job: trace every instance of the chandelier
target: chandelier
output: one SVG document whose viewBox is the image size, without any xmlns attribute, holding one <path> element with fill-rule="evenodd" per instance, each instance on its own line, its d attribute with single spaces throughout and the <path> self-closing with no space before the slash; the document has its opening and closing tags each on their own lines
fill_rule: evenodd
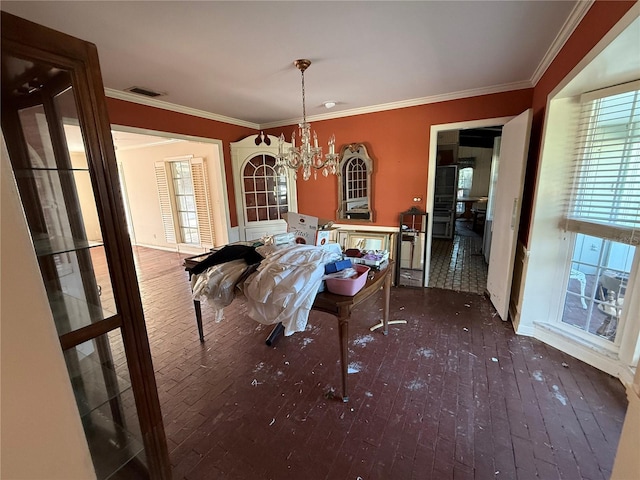
<svg viewBox="0 0 640 480">
<path fill-rule="evenodd" d="M 296 179 L 298 170 L 302 167 L 302 174 L 305 181 L 310 179 L 312 168 L 314 172 L 314 178 L 316 178 L 318 169 L 322 169 L 322 173 L 325 177 L 336 172 L 338 155 L 335 154 L 335 138 L 333 134 L 328 142 L 329 151 L 323 160 L 322 147 L 318 147 L 318 139 L 314 130 L 313 135 L 313 147 L 311 143 L 311 126 L 306 120 L 305 94 L 304 73 L 311 63 L 309 59 L 298 59 L 292 63 L 301 71 L 302 79 L 302 96 L 303 118 L 302 123 L 298 123 L 298 135 L 300 139 L 300 145 L 296 147 L 296 131 L 292 132 L 291 146 L 285 150 L 284 145 L 285 139 L 284 134 L 280 134 L 278 153 L 276 157 L 276 171 L 282 176 L 285 172 L 287 167 L 296 170 Z"/>
</svg>

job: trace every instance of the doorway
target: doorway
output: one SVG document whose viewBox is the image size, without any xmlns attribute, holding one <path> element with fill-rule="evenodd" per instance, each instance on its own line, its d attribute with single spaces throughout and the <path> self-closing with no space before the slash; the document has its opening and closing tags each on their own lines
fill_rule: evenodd
<svg viewBox="0 0 640 480">
<path fill-rule="evenodd" d="M 432 212 L 429 223 L 427 251 L 428 261 L 425 277 L 429 276 L 431 260 L 431 250 L 436 214 L 436 203 L 435 186 L 437 174 L 438 135 L 442 132 L 472 128 L 483 128 L 502 125 L 500 148 L 501 159 L 496 174 L 494 192 L 490 196 L 494 196 L 491 229 L 492 233 L 490 249 L 501 254 L 491 256 L 488 263 L 486 292 L 501 319 L 507 320 L 513 273 L 526 162 L 533 112 L 529 109 L 514 117 L 431 126 L 427 204 L 428 211 Z M 455 203 L 465 202 L 464 213 L 473 208 L 473 204 L 479 203 L 477 198 L 459 197 L 456 189 Z M 456 167 L 463 160 L 469 163 L 471 159 L 457 158 Z M 426 285 L 430 284 L 426 277 Z"/>
<path fill-rule="evenodd" d="M 433 223 L 431 247 L 431 257 L 428 286 L 438 288 L 483 294 L 486 289 L 490 244 L 490 228 L 484 228 L 491 217 L 488 207 L 492 205 L 499 153 L 502 124 L 493 126 L 443 130 L 437 133 L 436 173 L 433 194 Z"/>
<path fill-rule="evenodd" d="M 214 246 L 223 245 L 229 242 L 230 221 L 224 162 L 220 140 L 215 140 L 119 126 L 111 126 L 127 220 L 132 244 L 187 253 L 200 253 Z M 187 174 L 176 187 L 174 170 L 177 164 L 186 165 Z M 191 225 L 196 235 L 186 235 L 184 225 Z M 179 186 L 190 188 L 190 195 L 185 196 Z"/>
</svg>

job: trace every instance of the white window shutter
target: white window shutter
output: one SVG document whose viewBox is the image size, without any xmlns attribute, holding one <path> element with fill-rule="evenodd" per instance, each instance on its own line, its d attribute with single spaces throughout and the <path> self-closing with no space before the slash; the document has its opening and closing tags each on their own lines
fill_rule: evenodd
<svg viewBox="0 0 640 480">
<path fill-rule="evenodd" d="M 164 161 L 155 162 L 155 172 L 162 219 L 166 242 L 172 244 L 177 244 L 176 235 L 174 222 L 174 218 L 172 210 L 172 200 L 166 172 L 166 165 Z"/>
<path fill-rule="evenodd" d="M 193 158 L 190 162 L 193 187 L 195 201 L 200 239 L 202 245 L 214 246 L 215 238 L 212 226 L 213 224 L 211 214 L 211 204 L 206 164 L 203 158 Z"/>
</svg>

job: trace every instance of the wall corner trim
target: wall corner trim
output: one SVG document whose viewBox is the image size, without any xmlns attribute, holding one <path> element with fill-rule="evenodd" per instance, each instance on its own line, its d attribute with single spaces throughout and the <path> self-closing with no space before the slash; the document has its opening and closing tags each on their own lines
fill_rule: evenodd
<svg viewBox="0 0 640 480">
<path fill-rule="evenodd" d="M 582 20 L 595 1 L 596 0 L 585 0 L 576 2 L 575 6 L 542 59 L 531 78 L 531 83 L 535 86 L 539 81 L 576 28 Z"/>
</svg>

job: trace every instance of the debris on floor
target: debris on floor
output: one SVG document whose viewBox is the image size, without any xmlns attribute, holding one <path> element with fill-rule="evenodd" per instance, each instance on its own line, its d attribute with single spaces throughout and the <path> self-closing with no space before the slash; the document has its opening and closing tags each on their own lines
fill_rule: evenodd
<svg viewBox="0 0 640 480">
<path fill-rule="evenodd" d="M 569 364 L 565 363 L 567 362 L 562 362 L 562 367 L 567 368 L 569 368 Z"/>
<path fill-rule="evenodd" d="M 352 362 L 348 364 L 347 373 L 351 374 L 360 372 L 362 368 L 362 364 L 359 362 Z"/>
<path fill-rule="evenodd" d="M 325 389 L 324 396 L 327 399 L 331 399 L 335 398 L 336 394 L 335 388 L 331 387 L 328 387 Z"/>
</svg>

